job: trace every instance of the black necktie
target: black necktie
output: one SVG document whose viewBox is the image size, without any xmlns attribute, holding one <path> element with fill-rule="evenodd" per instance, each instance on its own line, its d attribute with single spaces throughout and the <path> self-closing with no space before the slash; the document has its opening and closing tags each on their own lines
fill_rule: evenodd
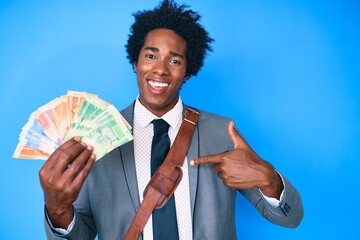
<svg viewBox="0 0 360 240">
<path fill-rule="evenodd" d="M 174 194 L 164 207 L 160 209 L 155 209 L 152 214 L 153 228 L 153 240 L 178 240 L 178 232 L 175 207 Z M 169 150 L 170 146 L 170 140 L 168 134 L 169 124 L 162 119 L 157 119 L 152 121 L 154 128 L 154 135 L 152 143 L 151 154 L 151 175 L 153 175 L 157 169 L 163 162 Z"/>
</svg>

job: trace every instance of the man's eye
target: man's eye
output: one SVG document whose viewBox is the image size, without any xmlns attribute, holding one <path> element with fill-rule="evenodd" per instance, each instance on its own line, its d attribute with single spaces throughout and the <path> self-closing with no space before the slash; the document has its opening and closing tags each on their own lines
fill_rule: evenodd
<svg viewBox="0 0 360 240">
<path fill-rule="evenodd" d="M 174 64 L 181 64 L 180 61 L 179 61 L 175 59 L 171 59 L 170 62 Z"/>
<path fill-rule="evenodd" d="M 145 54 L 146 58 L 153 59 L 155 59 L 155 56 L 151 54 L 146 54 L 146 56 Z"/>
</svg>

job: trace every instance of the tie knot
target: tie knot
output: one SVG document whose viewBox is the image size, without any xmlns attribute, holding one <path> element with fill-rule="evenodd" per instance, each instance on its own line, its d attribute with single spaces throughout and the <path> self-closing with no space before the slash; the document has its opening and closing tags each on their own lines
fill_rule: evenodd
<svg viewBox="0 0 360 240">
<path fill-rule="evenodd" d="M 154 134 L 167 133 L 169 128 L 169 125 L 165 120 L 161 119 L 156 119 L 152 121 L 154 128 Z"/>
</svg>

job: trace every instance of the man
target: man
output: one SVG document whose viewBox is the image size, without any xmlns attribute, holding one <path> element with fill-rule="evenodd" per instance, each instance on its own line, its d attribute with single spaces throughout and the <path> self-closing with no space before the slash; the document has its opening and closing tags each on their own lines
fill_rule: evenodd
<svg viewBox="0 0 360 240">
<path fill-rule="evenodd" d="M 45 222 L 46 232 L 49 239 L 93 239 L 98 233 L 99 239 L 123 239 L 142 200 L 142 193 L 151 176 L 150 172 L 151 144 L 153 133 L 154 119 L 164 119 L 170 126 L 167 134 L 173 142 L 181 124 L 183 112 L 186 107 L 182 102 L 179 93 L 183 83 L 197 74 L 203 64 L 203 60 L 212 40 L 206 31 L 198 22 L 200 16 L 183 5 L 179 6 L 171 0 L 165 0 L 155 10 L 139 12 L 134 15 L 136 20 L 132 27 L 127 46 L 128 57 L 136 72 L 139 95 L 135 102 L 121 112 L 133 127 L 134 140 L 112 151 L 94 164 L 93 148 L 75 137 L 61 145 L 49 158 L 40 171 L 39 175 L 45 198 Z M 292 228 L 297 227 L 304 215 L 300 195 L 287 179 L 279 174 L 271 164 L 261 159 L 250 147 L 236 130 L 232 120 L 217 115 L 200 111 L 200 117 L 191 141 L 183 169 L 183 179 L 175 192 L 176 220 L 177 229 L 170 233 L 180 239 L 236 239 L 235 222 L 235 199 L 237 190 L 252 203 L 263 217 L 276 224 Z M 150 218 L 140 239 L 165 239 L 156 236 L 155 232 L 158 228 L 167 229 L 167 225 L 156 226 Z"/>
</svg>

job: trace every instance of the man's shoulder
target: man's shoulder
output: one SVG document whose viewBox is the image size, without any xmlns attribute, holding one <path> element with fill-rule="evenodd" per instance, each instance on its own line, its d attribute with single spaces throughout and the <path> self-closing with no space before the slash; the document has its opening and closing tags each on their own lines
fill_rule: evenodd
<svg viewBox="0 0 360 240">
<path fill-rule="evenodd" d="M 214 151 L 214 153 L 219 152 L 225 151 L 227 149 L 231 149 L 233 146 L 232 142 L 228 133 L 228 124 L 232 119 L 229 117 L 224 116 L 211 112 L 197 108 L 199 111 L 200 117 L 197 125 L 198 133 L 202 138 L 202 146 L 210 152 Z"/>
</svg>

